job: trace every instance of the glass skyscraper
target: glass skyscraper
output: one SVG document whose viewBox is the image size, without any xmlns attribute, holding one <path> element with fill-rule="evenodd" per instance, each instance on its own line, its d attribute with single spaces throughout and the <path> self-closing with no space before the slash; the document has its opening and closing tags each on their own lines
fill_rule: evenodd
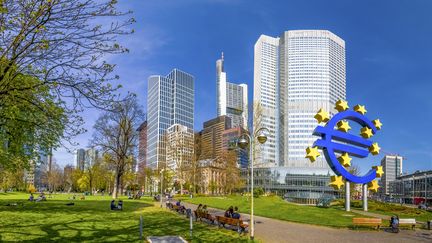
<svg viewBox="0 0 432 243">
<path fill-rule="evenodd" d="M 220 116 L 226 115 L 230 118 L 232 123 L 232 127 L 242 127 L 247 129 L 248 124 L 248 93 L 246 84 L 235 84 L 227 81 L 227 75 L 224 69 L 224 57 L 222 52 L 222 57 L 216 61 L 216 71 L 217 93 L 217 115 Z"/>
<path fill-rule="evenodd" d="M 187 127 L 193 130 L 194 118 L 194 78 L 192 75 L 177 69 L 173 69 L 167 76 L 154 75 L 149 77 L 148 82 L 147 105 L 147 164 L 149 168 L 156 169 L 161 166 L 165 166 L 166 160 L 166 131 L 172 124 L 179 124 Z"/>
</svg>

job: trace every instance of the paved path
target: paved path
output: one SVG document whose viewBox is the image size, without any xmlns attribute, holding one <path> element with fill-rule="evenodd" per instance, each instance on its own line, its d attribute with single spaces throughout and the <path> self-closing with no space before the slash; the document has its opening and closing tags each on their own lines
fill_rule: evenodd
<svg viewBox="0 0 432 243">
<path fill-rule="evenodd" d="M 432 231 L 420 230 L 403 230 L 398 234 L 386 232 L 382 230 L 378 231 L 371 230 L 359 231 L 347 229 L 340 229 L 327 227 L 296 223 L 267 218 L 263 217 L 255 216 L 255 236 L 264 242 L 274 243 L 283 242 L 329 242 L 333 243 L 352 242 L 366 243 L 381 242 L 389 242 L 394 243 L 399 242 L 403 243 L 414 242 L 432 242 Z M 209 208 L 209 213 L 216 215 L 223 215 L 223 211 L 218 209 Z M 195 210 L 197 205 L 187 203 L 183 203 L 186 207 Z M 244 221 L 249 221 L 249 214 L 241 214 L 243 219 L 248 219 Z"/>
</svg>

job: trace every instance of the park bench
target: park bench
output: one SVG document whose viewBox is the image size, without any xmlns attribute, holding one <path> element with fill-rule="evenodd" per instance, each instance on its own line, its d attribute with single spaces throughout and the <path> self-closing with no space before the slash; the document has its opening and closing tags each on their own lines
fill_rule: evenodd
<svg viewBox="0 0 432 243">
<path fill-rule="evenodd" d="M 378 218 L 353 218 L 352 221 L 353 221 L 353 225 L 358 226 L 372 226 L 376 227 L 377 231 L 379 229 L 382 223 L 382 219 Z"/>
<path fill-rule="evenodd" d="M 225 227 L 225 225 L 227 225 L 237 227 L 238 233 L 243 232 L 248 228 L 248 224 L 242 223 L 244 222 L 240 219 L 228 218 L 229 217 L 220 216 L 216 216 L 216 220 L 217 220 L 219 226 L 221 226 Z"/>
<path fill-rule="evenodd" d="M 185 211 L 183 206 L 178 206 L 174 204 L 171 204 L 171 209 L 183 214 L 184 214 L 184 210 Z"/>
<path fill-rule="evenodd" d="M 399 219 L 399 224 L 400 228 L 402 226 L 410 226 L 414 231 L 414 229 L 416 225 L 416 221 L 413 217 L 413 219 Z"/>
<path fill-rule="evenodd" d="M 211 221 L 213 224 L 215 220 L 215 218 L 211 215 L 207 213 L 199 211 L 201 212 L 199 212 L 195 210 L 194 212 L 196 220 L 196 222 L 199 218 L 201 222 L 203 218 L 204 219 Z"/>
</svg>

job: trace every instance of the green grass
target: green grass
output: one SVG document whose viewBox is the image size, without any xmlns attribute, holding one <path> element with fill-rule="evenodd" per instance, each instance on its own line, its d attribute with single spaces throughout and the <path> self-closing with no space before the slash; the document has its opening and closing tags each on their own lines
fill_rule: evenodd
<svg viewBox="0 0 432 243">
<path fill-rule="evenodd" d="M 69 195 L 56 195 L 47 201 L 35 203 L 26 201 L 28 194 L 18 193 L 0 193 L 0 242 L 6 241 L 45 242 L 51 241 L 70 242 L 139 242 L 139 216 L 143 215 L 144 227 L 144 236 L 179 235 L 189 241 L 189 222 L 185 217 L 155 206 L 151 198 L 146 198 L 139 200 L 129 200 L 124 197 L 124 211 L 111 211 L 109 207 L 111 198 L 99 196 L 88 196 L 85 201 L 75 200 L 75 206 L 66 206 Z M 247 236 L 240 236 L 235 232 L 200 223 L 194 223 L 194 242 L 247 242 Z M 7 203 L 24 203 L 24 206 L 6 206 Z"/>
<path fill-rule="evenodd" d="M 255 215 L 271 218 L 289 221 L 310 224 L 337 227 L 350 227 L 352 224 L 352 217 L 357 217 L 360 215 L 350 212 L 345 212 L 342 207 L 338 206 L 327 208 L 320 208 L 313 206 L 307 206 L 299 205 L 287 202 L 276 196 L 264 197 L 254 199 L 254 211 Z M 230 206 L 238 206 L 241 213 L 250 213 L 250 202 L 247 197 L 237 196 L 229 196 L 227 197 L 197 197 L 192 199 L 188 198 L 184 198 L 183 200 L 196 204 L 202 203 L 214 208 L 226 209 Z"/>
<path fill-rule="evenodd" d="M 408 207 L 395 204 L 386 203 L 375 201 L 368 201 L 368 211 L 379 214 L 387 215 L 391 216 L 392 215 L 397 215 L 401 218 L 414 218 L 418 221 L 423 222 L 427 222 L 428 220 L 432 220 L 432 212 L 415 208 Z M 362 202 L 358 200 L 350 202 L 352 203 L 352 207 L 358 209 L 362 209 Z"/>
</svg>

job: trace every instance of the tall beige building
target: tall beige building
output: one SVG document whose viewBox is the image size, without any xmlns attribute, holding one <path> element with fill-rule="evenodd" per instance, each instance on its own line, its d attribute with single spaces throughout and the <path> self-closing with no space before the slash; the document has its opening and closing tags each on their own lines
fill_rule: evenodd
<svg viewBox="0 0 432 243">
<path fill-rule="evenodd" d="M 174 124 L 167 129 L 166 134 L 166 156 L 167 168 L 177 172 L 179 167 L 183 169 L 189 167 L 192 163 L 193 156 L 194 150 L 194 134 L 193 130 L 185 126 L 178 124 Z"/>
</svg>

